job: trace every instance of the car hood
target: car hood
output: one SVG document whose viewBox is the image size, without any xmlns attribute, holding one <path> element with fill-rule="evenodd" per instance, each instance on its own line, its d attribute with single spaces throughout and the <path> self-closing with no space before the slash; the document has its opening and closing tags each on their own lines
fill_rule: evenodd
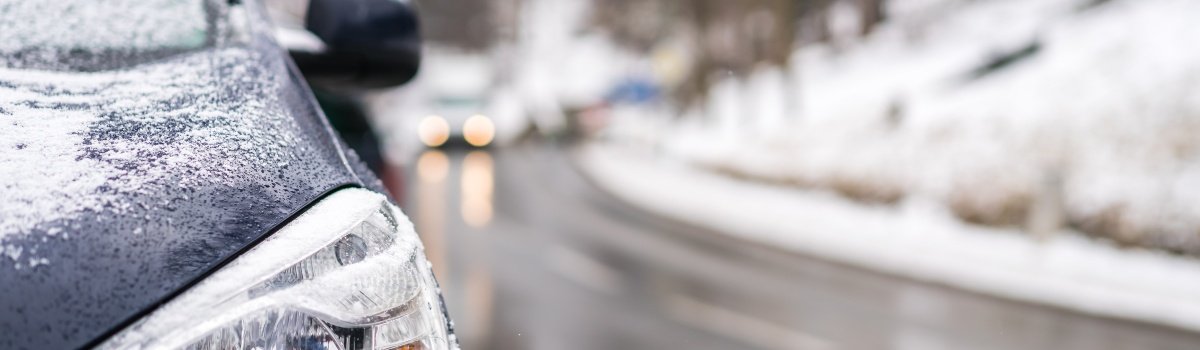
<svg viewBox="0 0 1200 350">
<path fill-rule="evenodd" d="M 255 242 L 321 196 L 340 187 L 364 185 L 365 174 L 351 154 L 349 159 L 282 51 L 271 40 L 261 36 L 247 42 L 191 52 L 119 70 L 84 73 L 0 69 L 0 332 L 0 348 L 75 348 L 94 343 L 170 298 Z"/>
</svg>

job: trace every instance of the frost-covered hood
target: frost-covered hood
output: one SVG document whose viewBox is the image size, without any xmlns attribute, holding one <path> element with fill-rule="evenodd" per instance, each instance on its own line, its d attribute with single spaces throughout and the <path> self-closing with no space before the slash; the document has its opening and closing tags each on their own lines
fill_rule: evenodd
<svg viewBox="0 0 1200 350">
<path fill-rule="evenodd" d="M 327 192 L 340 187 L 363 185 L 355 160 L 348 160 L 280 48 L 259 30 L 239 40 L 118 69 L 83 72 L 36 70 L 0 65 L 0 333 L 0 348 L 77 348 L 95 342 L 193 283 Z"/>
</svg>

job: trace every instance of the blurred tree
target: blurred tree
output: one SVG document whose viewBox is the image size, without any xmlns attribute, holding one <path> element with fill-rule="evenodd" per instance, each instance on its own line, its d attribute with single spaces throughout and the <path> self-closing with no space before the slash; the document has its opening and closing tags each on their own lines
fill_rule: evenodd
<svg viewBox="0 0 1200 350">
<path fill-rule="evenodd" d="M 619 43 L 637 52 L 649 55 L 656 46 L 664 41 L 682 38 L 690 42 L 692 64 L 686 78 L 673 94 L 684 106 L 699 102 L 705 97 L 716 76 L 745 77 L 757 69 L 765 67 L 785 68 L 796 46 L 810 43 L 829 42 L 832 38 L 829 23 L 830 9 L 836 1 L 851 2 L 860 17 L 858 32 L 861 36 L 869 35 L 885 17 L 886 0 L 595 0 L 593 24 L 604 29 Z"/>
<path fill-rule="evenodd" d="M 638 52 L 647 53 L 651 51 L 655 45 L 670 35 L 671 26 L 676 23 L 678 1 L 664 0 L 605 0 L 595 2 L 592 18 L 592 24 L 605 29 L 617 42 Z"/>
<path fill-rule="evenodd" d="M 819 42 L 828 42 L 831 38 L 831 32 L 829 28 L 829 19 L 828 10 L 833 0 L 799 0 L 796 15 L 800 24 L 799 32 L 804 38 L 799 44 L 805 44 Z"/>
<path fill-rule="evenodd" d="M 860 35 L 865 36 L 869 35 L 877 25 L 885 19 L 884 0 L 856 0 L 860 15 Z"/>
<path fill-rule="evenodd" d="M 750 0 L 736 1 L 714 0 L 673 0 L 677 5 L 681 26 L 692 31 L 696 49 L 694 65 L 684 84 L 679 90 L 677 96 L 686 104 L 697 102 L 706 95 L 715 75 L 731 75 L 735 77 L 744 77 L 758 67 L 764 65 L 782 68 L 787 65 L 790 55 L 796 44 L 796 35 L 802 15 L 802 0 Z"/>
<path fill-rule="evenodd" d="M 415 0 L 422 24 L 422 33 L 426 41 L 439 45 L 475 51 L 485 50 L 501 40 L 511 40 L 515 33 L 516 17 L 516 10 L 520 5 L 521 0 Z"/>
</svg>

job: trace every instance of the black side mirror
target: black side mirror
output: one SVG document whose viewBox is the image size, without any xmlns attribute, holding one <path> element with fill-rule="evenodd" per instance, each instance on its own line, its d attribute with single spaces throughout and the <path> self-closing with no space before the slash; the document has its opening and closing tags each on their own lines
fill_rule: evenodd
<svg viewBox="0 0 1200 350">
<path fill-rule="evenodd" d="M 327 49 L 322 52 L 291 51 L 290 54 L 306 78 L 316 85 L 335 87 L 378 88 L 396 86 L 406 83 L 414 77 L 420 66 L 420 37 L 417 16 L 410 6 L 398 0 L 311 0 L 305 21 L 307 29 L 323 41 Z"/>
</svg>

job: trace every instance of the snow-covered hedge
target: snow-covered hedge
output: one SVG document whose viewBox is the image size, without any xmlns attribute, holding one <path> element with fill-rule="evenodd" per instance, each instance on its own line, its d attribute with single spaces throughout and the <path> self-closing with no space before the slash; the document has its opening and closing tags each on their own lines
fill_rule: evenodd
<svg viewBox="0 0 1200 350">
<path fill-rule="evenodd" d="M 834 190 L 867 201 L 890 202 L 914 195 L 940 200 L 965 220 L 985 224 L 1024 227 L 1036 232 L 1070 228 L 1123 243 L 1200 255 L 1200 93 L 1200 27 L 1195 20 L 1200 2 L 1185 0 L 1113 0 L 1089 7 L 1090 0 L 989 0 L 965 2 L 944 0 L 896 9 L 894 17 L 869 38 L 798 50 L 791 68 L 792 101 L 771 108 L 744 98 L 772 88 L 758 83 L 780 81 L 768 71 L 748 81 L 730 81 L 715 89 L 702 118 L 682 118 L 666 142 L 668 151 L 739 176 Z M 755 116 L 787 114 L 782 121 L 762 121 Z"/>
</svg>

